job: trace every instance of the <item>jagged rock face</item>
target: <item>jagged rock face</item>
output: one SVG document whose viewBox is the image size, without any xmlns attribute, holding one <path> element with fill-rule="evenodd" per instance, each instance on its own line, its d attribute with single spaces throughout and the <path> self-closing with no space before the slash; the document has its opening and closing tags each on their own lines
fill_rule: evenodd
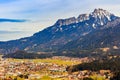
<svg viewBox="0 0 120 80">
<path fill-rule="evenodd" d="M 117 19 L 111 22 L 109 22 L 103 27 L 100 29 L 110 28 L 108 27 L 113 27 L 113 28 L 118 25 L 120 25 L 120 18 Z"/>
<path fill-rule="evenodd" d="M 76 18 L 74 17 L 70 17 L 72 18 L 64 19 L 60 19 L 56 22 L 55 26 L 56 25 L 60 26 L 67 25 L 71 24 L 76 23 Z"/>
<path fill-rule="evenodd" d="M 89 20 L 89 14 L 82 14 L 78 16 L 77 21 L 78 23 L 81 22 L 88 20 Z"/>
<path fill-rule="evenodd" d="M 101 26 L 107 24 L 107 22 L 115 20 L 117 17 L 105 10 L 98 8 L 100 9 L 96 9 L 89 15 L 94 19 L 93 26 L 95 29 L 97 26 Z"/>
<path fill-rule="evenodd" d="M 95 9 L 92 13 L 88 14 L 82 14 L 78 16 L 78 18 L 73 17 L 66 19 L 59 19 L 55 24 L 55 26 L 61 26 L 73 24 L 84 22 L 88 25 L 94 28 L 94 29 L 100 27 L 98 26 L 102 26 L 106 24 L 108 24 L 106 23 L 114 20 L 118 18 L 119 17 L 117 17 L 113 14 L 108 12 L 108 11 L 98 8 L 99 9 Z"/>
</svg>

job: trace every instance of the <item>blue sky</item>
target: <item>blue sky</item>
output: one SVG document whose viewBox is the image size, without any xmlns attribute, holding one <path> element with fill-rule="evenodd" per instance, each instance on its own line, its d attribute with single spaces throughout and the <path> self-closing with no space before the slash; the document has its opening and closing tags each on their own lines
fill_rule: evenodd
<svg viewBox="0 0 120 80">
<path fill-rule="evenodd" d="M 52 25 L 59 19 L 64 18 L 62 19 L 67 18 L 75 16 L 76 17 L 80 14 L 84 13 L 88 13 L 92 12 L 95 8 L 102 8 L 108 10 L 108 11 L 113 13 L 118 16 L 120 16 L 120 0 L 84 0 L 0 0 L 0 41 L 5 41 L 14 39 L 18 39 L 22 37 L 24 37 L 31 36 L 32 34 Z"/>
</svg>

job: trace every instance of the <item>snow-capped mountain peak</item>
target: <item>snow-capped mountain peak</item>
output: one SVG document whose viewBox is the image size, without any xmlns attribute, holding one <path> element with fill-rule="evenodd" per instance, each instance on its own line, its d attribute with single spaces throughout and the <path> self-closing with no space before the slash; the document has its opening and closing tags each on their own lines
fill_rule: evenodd
<svg viewBox="0 0 120 80">
<path fill-rule="evenodd" d="M 110 15 L 112 14 L 107 11 L 100 8 L 96 9 L 92 12 L 92 15 L 96 16 L 95 17 L 99 16 L 103 17 L 101 16 L 112 16 Z"/>
<path fill-rule="evenodd" d="M 60 19 L 55 23 L 55 27 L 56 25 L 60 27 L 61 26 L 63 26 L 73 24 L 79 23 L 87 21 L 87 25 L 88 23 L 90 27 L 91 26 L 94 25 L 94 28 L 98 26 L 101 26 L 106 24 L 107 22 L 115 20 L 117 17 L 118 16 L 113 15 L 115 14 L 110 13 L 107 11 L 103 9 L 99 8 L 98 9 L 94 9 L 94 11 L 89 14 L 80 14 L 77 18 L 73 17 L 65 19 Z"/>
<path fill-rule="evenodd" d="M 92 23 L 96 24 L 93 26 L 101 26 L 106 24 L 107 22 L 115 20 L 117 17 L 113 15 L 115 14 L 110 13 L 107 11 L 100 8 L 96 9 L 90 14 L 90 17 L 94 19 L 94 22 Z"/>
</svg>

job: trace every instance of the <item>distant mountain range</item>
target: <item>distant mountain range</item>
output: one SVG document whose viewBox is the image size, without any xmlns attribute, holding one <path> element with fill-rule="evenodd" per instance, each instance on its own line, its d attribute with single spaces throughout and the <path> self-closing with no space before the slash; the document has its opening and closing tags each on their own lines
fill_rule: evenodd
<svg viewBox="0 0 120 80">
<path fill-rule="evenodd" d="M 96 51 L 100 51 L 98 50 L 105 52 L 109 51 L 120 50 L 120 17 L 116 16 L 113 14 L 108 12 L 108 11 L 98 8 L 99 9 L 96 9 L 92 12 L 89 14 L 82 14 L 77 17 L 78 18 L 73 17 L 65 19 L 59 19 L 54 25 L 47 28 L 41 31 L 34 34 L 33 35 L 33 36 L 10 41 L 4 42 L 0 42 L 0 52 L 3 53 L 13 53 L 19 50 L 23 50 L 29 52 L 52 52 L 60 55 L 61 54 L 65 55 L 65 53 L 70 53 L 71 55 L 71 52 L 78 53 L 78 54 L 83 52 L 86 50 L 92 50 L 92 54 L 93 53 Z"/>
</svg>

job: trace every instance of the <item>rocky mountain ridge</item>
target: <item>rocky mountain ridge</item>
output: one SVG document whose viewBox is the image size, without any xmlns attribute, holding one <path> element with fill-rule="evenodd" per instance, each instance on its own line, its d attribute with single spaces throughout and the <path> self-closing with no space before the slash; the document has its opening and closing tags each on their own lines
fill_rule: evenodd
<svg viewBox="0 0 120 80">
<path fill-rule="evenodd" d="M 102 36 L 104 36 L 103 32 L 104 33 L 106 31 L 105 28 L 109 28 L 115 26 L 119 26 L 119 22 L 120 18 L 119 17 L 114 15 L 114 14 L 108 12 L 108 11 L 99 8 L 97 9 L 96 9 L 92 12 L 89 14 L 82 14 L 78 16 L 78 18 L 73 17 L 66 19 L 59 19 L 54 25 L 47 28 L 41 31 L 34 34 L 32 35 L 34 36 L 18 39 L 19 40 L 14 40 L 6 42 L 0 42 L 0 52 L 3 53 L 12 53 L 18 50 L 24 50 L 30 52 L 58 52 L 62 50 L 70 50 L 74 48 L 75 49 L 87 49 L 86 47 L 88 47 L 88 49 L 94 48 L 98 47 L 97 46 L 97 41 L 95 40 L 99 40 L 100 37 L 101 38 L 106 39 L 100 36 L 98 37 L 97 36 L 100 34 L 103 34 Z M 102 33 L 101 29 L 104 29 Z M 89 37 L 91 34 L 92 36 L 91 38 Z M 97 33 L 98 35 L 94 35 L 92 34 L 96 34 Z M 95 37 L 97 38 L 93 40 L 94 37 Z M 98 34 L 97 31 L 101 33 Z M 96 42 L 94 42 L 90 41 L 92 40 Z M 92 46 L 89 45 L 94 45 L 94 47 Z M 81 42 L 81 40 L 85 40 Z M 110 32 L 109 29 L 108 32 Z M 107 35 L 106 35 L 106 36 L 110 37 Z M 75 44 L 70 44 L 73 43 Z M 67 49 L 66 47 L 67 45 Z M 101 45 L 100 47 L 102 47 Z M 119 37 L 119 34 L 118 35 Z"/>
</svg>

